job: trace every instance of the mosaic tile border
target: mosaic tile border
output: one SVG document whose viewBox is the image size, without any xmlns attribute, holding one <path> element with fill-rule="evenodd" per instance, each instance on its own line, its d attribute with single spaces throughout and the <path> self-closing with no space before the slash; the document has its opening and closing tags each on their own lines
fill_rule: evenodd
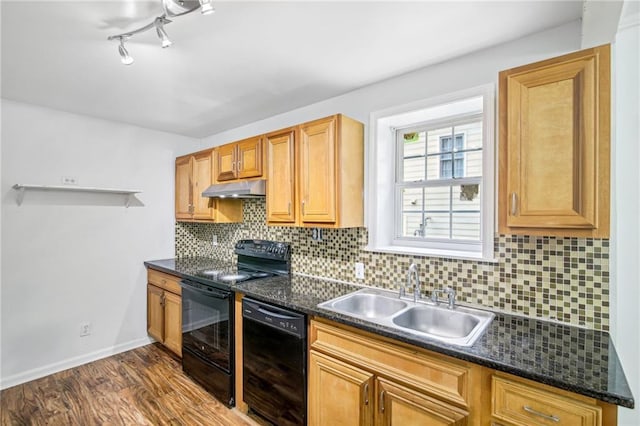
<svg viewBox="0 0 640 426">
<path fill-rule="evenodd" d="M 449 285 L 456 290 L 460 302 L 481 305 L 488 308 L 533 317 L 553 320 L 608 332 L 609 326 L 609 239 L 572 238 L 499 235 L 494 240 L 496 263 L 381 253 L 362 250 L 367 244 L 368 232 L 363 228 L 337 229 L 323 229 L 323 241 L 312 241 L 310 229 L 290 227 L 267 227 L 264 200 L 244 200 L 244 224 L 175 223 L 176 257 L 207 256 L 234 262 L 233 245 L 237 240 L 245 238 L 259 238 L 288 242 L 293 246 L 292 269 L 296 272 L 395 290 L 404 281 L 407 268 L 412 261 L 419 266 L 420 279 L 426 292 Z M 365 266 L 365 280 L 354 280 L 354 262 L 363 262 Z M 211 239 L 215 233 L 218 243 L 215 247 Z"/>
</svg>

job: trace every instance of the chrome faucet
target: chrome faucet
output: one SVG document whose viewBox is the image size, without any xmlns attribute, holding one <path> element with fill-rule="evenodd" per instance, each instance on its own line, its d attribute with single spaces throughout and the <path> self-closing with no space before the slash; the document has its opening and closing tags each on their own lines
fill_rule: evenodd
<svg viewBox="0 0 640 426">
<path fill-rule="evenodd" d="M 433 290 L 431 294 L 430 300 L 433 304 L 438 305 L 440 300 L 439 301 L 438 294 L 441 293 L 446 294 L 448 303 L 448 309 L 455 309 L 456 293 L 454 289 L 450 287 L 447 287 L 442 290 L 438 291 L 439 290 Z"/>
<path fill-rule="evenodd" d="M 412 263 L 409 267 L 407 273 L 407 277 L 406 286 L 413 286 L 413 297 L 415 303 L 421 298 L 420 287 L 418 272 L 418 268 L 416 264 Z M 401 290 L 401 296 L 402 294 L 402 289 Z M 411 282 L 413 278 L 413 283 Z"/>
</svg>

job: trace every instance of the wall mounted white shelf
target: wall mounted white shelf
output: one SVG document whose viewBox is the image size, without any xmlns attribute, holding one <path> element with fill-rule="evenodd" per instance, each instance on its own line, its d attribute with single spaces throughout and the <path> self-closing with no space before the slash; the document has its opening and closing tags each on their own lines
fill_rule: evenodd
<svg viewBox="0 0 640 426">
<path fill-rule="evenodd" d="M 84 187 L 67 185 L 63 186 L 43 185 L 21 184 L 15 184 L 12 188 L 18 192 L 17 197 L 17 203 L 19 207 L 22 204 L 26 190 L 45 191 L 83 192 L 92 193 L 120 194 L 125 196 L 124 206 L 129 207 L 133 195 L 142 192 L 138 190 L 88 187 Z"/>
</svg>

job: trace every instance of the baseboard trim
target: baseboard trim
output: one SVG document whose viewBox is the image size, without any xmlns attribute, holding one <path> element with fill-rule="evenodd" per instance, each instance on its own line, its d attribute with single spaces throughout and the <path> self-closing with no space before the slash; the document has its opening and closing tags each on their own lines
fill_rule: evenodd
<svg viewBox="0 0 640 426">
<path fill-rule="evenodd" d="M 11 387 L 37 379 L 62 371 L 104 358 L 149 344 L 156 341 L 149 337 L 145 337 L 113 346 L 89 353 L 33 369 L 4 378 L 0 378 L 0 390 L 6 389 Z"/>
</svg>

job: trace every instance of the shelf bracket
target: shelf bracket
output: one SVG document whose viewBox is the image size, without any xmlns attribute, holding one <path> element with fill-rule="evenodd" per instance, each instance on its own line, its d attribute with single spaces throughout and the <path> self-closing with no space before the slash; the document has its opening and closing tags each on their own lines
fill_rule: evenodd
<svg viewBox="0 0 640 426">
<path fill-rule="evenodd" d="M 18 189 L 17 190 L 17 195 L 16 199 L 18 207 L 19 205 L 20 207 L 22 203 L 24 198 L 26 188 L 22 187 Z"/>
<path fill-rule="evenodd" d="M 124 205 L 126 209 L 127 208 L 130 206 L 131 200 L 133 196 L 133 194 L 127 194 L 125 197 Z"/>
</svg>

